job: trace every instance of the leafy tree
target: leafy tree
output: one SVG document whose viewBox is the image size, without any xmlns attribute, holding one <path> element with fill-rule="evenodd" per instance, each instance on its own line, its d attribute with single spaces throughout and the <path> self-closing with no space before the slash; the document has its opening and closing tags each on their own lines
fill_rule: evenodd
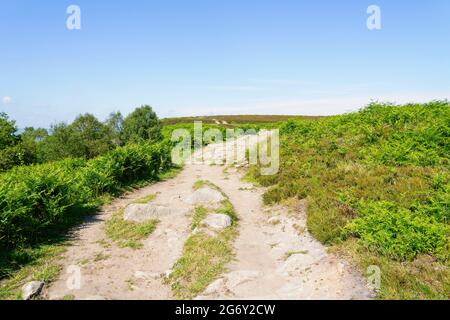
<svg viewBox="0 0 450 320">
<path fill-rule="evenodd" d="M 67 124 L 63 123 L 59 123 L 51 126 L 50 130 L 51 134 L 44 139 L 39 145 L 38 156 L 38 162 L 45 162 L 58 160 L 69 157 L 73 156 L 73 152 L 74 146 L 74 142 L 71 138 L 71 133 L 69 128 Z"/>
<path fill-rule="evenodd" d="M 9 119 L 6 113 L 0 112 L 0 150 L 10 146 L 12 146 L 16 144 L 18 140 L 18 137 L 16 136 L 17 128 L 15 124 L 15 121 L 9 120 Z"/>
<path fill-rule="evenodd" d="M 157 141 L 162 139 L 161 129 L 161 125 L 159 120 L 156 114 L 149 105 L 145 105 L 141 107 L 136 109 L 129 115 L 125 119 L 123 123 L 122 133 L 121 138 L 124 143 L 132 143 L 146 141 Z"/>
<path fill-rule="evenodd" d="M 121 146 L 122 144 L 120 137 L 122 132 L 124 119 L 123 118 L 122 114 L 118 111 L 119 112 L 113 112 L 111 113 L 106 121 L 106 124 L 110 130 L 112 134 L 112 141 L 115 146 Z"/>
<path fill-rule="evenodd" d="M 38 128 L 36 129 L 32 127 L 26 127 L 22 133 L 20 135 L 22 142 L 29 141 L 35 142 L 37 143 L 43 141 L 49 134 L 48 135 L 48 130 L 43 128 Z"/>
<path fill-rule="evenodd" d="M 32 127 L 26 127 L 20 135 L 20 149 L 22 164 L 30 164 L 34 163 L 39 162 L 40 147 L 41 143 L 44 139 L 48 137 L 48 133 L 47 129 L 41 128 L 36 129 Z"/>
<path fill-rule="evenodd" d="M 14 121 L 10 120 L 6 113 L 1 112 L 0 115 L 0 172 L 5 171 L 10 169 L 16 165 L 21 164 L 21 151 L 18 144 L 19 142 L 19 138 L 16 134 L 17 128 Z"/>
<path fill-rule="evenodd" d="M 62 123 L 52 126 L 52 133 L 40 143 L 39 152 L 39 161 L 44 162 L 57 160 L 70 157 L 77 157 L 89 159 L 95 157 L 108 151 L 114 147 L 113 142 L 113 134 L 109 127 L 101 122 L 94 116 L 90 114 L 85 114 L 77 117 L 73 123 L 69 125 Z"/>
<path fill-rule="evenodd" d="M 112 139 L 112 133 L 109 127 L 104 124 L 91 114 L 79 115 L 69 127 L 72 134 L 71 138 L 74 143 L 73 146 L 78 145 L 81 150 L 73 150 L 74 154 L 78 153 L 82 156 L 89 159 L 99 155 L 105 153 L 113 148 Z"/>
</svg>

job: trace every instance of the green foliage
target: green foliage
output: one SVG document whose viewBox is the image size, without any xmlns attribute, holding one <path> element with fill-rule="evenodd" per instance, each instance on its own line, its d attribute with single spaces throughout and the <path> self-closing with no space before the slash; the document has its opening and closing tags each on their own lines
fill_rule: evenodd
<svg viewBox="0 0 450 320">
<path fill-rule="evenodd" d="M 449 166 L 450 106 L 447 101 L 436 101 L 425 104 L 413 104 L 401 106 L 373 103 L 359 112 L 319 119 L 315 121 L 290 120 L 280 126 L 280 172 L 273 176 L 260 176 L 258 168 L 252 168 L 251 172 L 261 185 L 272 187 L 263 195 L 265 203 L 274 203 L 291 197 L 308 198 L 308 229 L 318 240 L 330 245 L 341 245 L 356 238 L 358 244 L 384 261 L 404 263 L 406 272 L 415 272 L 414 262 L 419 256 L 428 255 L 439 264 L 448 264 L 449 253 L 450 183 Z M 392 274 L 381 295 L 387 297 L 393 294 L 392 288 L 403 288 L 398 283 L 401 279 Z M 410 285 L 404 290 L 422 290 L 423 286 Z M 406 293 L 398 295 L 410 296 L 416 293 Z M 411 279 L 415 278 L 410 275 L 402 279 Z"/>
<path fill-rule="evenodd" d="M 159 173 L 165 171 L 171 166 L 170 155 L 170 147 L 168 143 L 164 142 L 159 144 L 150 144 L 132 145 L 118 148 L 92 160 L 70 159 L 57 162 L 25 167 L 17 167 L 6 173 L 0 175 L 0 247 L 14 247 L 30 244 L 45 238 L 49 227 L 67 219 L 72 210 L 78 207 L 94 201 L 104 194 L 118 192 L 121 188 L 134 181 L 148 179 L 156 179 Z"/>
<path fill-rule="evenodd" d="M 208 212 L 208 209 L 204 207 L 200 206 L 195 208 L 194 213 L 192 219 L 191 229 L 193 230 L 198 227 L 203 220 L 207 216 Z"/>
<path fill-rule="evenodd" d="M 145 105 L 139 108 L 138 108 L 125 118 L 122 129 L 121 135 L 123 142 L 128 143 L 132 143 L 146 141 L 157 141 L 162 138 L 161 133 L 161 126 L 157 116 L 150 106 Z"/>
<path fill-rule="evenodd" d="M 112 141 L 115 146 L 119 146 L 123 144 L 120 137 L 123 129 L 123 124 L 124 120 L 122 114 L 119 112 L 115 112 L 111 113 L 106 121 L 106 125 L 110 130 L 112 137 Z"/>
<path fill-rule="evenodd" d="M 162 119 L 163 125 L 173 125 L 187 123 L 192 123 L 195 121 L 201 121 L 205 124 L 218 124 L 215 122 L 220 122 L 224 126 L 232 126 L 245 124 L 260 125 L 258 124 L 270 125 L 291 119 L 297 119 L 314 120 L 322 117 L 316 116 L 308 116 L 286 115 L 217 115 L 215 116 L 206 116 L 188 117 L 168 118 Z"/>
<path fill-rule="evenodd" d="M 123 218 L 123 210 L 118 210 L 110 219 L 106 221 L 105 227 L 106 235 L 111 239 L 117 242 L 120 247 L 129 247 L 133 249 L 139 249 L 143 246 L 140 240 L 145 238 L 149 236 L 155 230 L 157 225 L 159 221 L 155 219 L 139 223 L 136 222 L 126 221 Z"/>
<path fill-rule="evenodd" d="M 14 121 L 10 121 L 8 117 L 5 113 L 1 112 L 0 113 L 0 150 L 13 145 L 17 142 L 17 138 L 15 135 L 17 128 Z"/>
<path fill-rule="evenodd" d="M 59 123 L 51 126 L 50 133 L 45 129 L 26 128 L 21 135 L 16 134 L 15 122 L 9 120 L 6 114 L 0 112 L 0 172 L 8 170 L 15 166 L 63 160 L 69 158 L 78 158 L 91 159 L 103 154 L 117 147 L 130 143 L 156 142 L 162 139 L 160 124 L 156 115 L 148 105 L 137 109 L 124 120 L 120 112 L 112 112 L 105 122 L 101 122 L 94 116 L 90 114 L 79 115 L 71 124 Z"/>
<path fill-rule="evenodd" d="M 346 227 L 350 232 L 359 237 L 369 246 L 374 248 L 382 254 L 401 259 L 411 259 L 422 253 L 428 253 L 443 258 L 448 258 L 448 238 L 450 234 L 450 227 L 436 222 L 433 217 L 421 214 L 416 214 L 393 203 L 379 201 L 381 202 L 360 202 L 358 212 L 362 216 L 351 221 Z"/>
<path fill-rule="evenodd" d="M 21 138 L 16 133 L 17 129 L 14 121 L 9 120 L 8 116 L 4 113 L 0 113 L 0 172 L 8 170 L 13 167 L 20 164 L 27 164 L 32 163 L 35 159 L 35 151 L 32 144 L 28 143 L 21 143 Z"/>
<path fill-rule="evenodd" d="M 113 134 L 109 127 L 96 119 L 93 115 L 88 114 L 78 116 L 72 124 L 68 125 L 62 123 L 52 127 L 52 134 L 45 139 L 40 144 L 40 162 L 54 161 L 70 157 L 90 159 L 105 153 L 114 147 L 113 140 Z"/>
</svg>

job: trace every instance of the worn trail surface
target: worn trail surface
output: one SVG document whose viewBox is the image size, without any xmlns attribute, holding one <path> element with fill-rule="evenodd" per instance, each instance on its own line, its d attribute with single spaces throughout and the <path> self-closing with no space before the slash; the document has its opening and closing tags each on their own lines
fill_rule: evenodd
<svg viewBox="0 0 450 320">
<path fill-rule="evenodd" d="M 193 206 L 185 201 L 193 192 L 192 185 L 199 180 L 208 180 L 220 187 L 234 206 L 239 218 L 239 234 L 234 244 L 235 260 L 228 265 L 226 272 L 215 280 L 197 299 L 370 299 L 372 295 L 360 274 L 338 257 L 328 253 L 326 248 L 313 238 L 306 229 L 305 204 L 301 200 L 288 207 L 281 206 L 267 207 L 262 205 L 263 188 L 256 188 L 240 180 L 246 169 L 206 164 L 187 164 L 179 175 L 170 180 L 160 182 L 129 193 L 105 206 L 101 212 L 73 231 L 73 239 L 62 260 L 63 268 L 59 278 L 44 291 L 47 299 L 61 299 L 69 295 L 77 299 L 173 299 L 170 286 L 164 283 L 164 275 L 170 273 L 174 263 L 181 255 L 184 243 L 191 233 L 190 223 Z M 156 194 L 155 204 L 170 208 L 170 214 L 160 217 L 156 230 L 144 241 L 141 249 L 120 248 L 105 236 L 105 221 L 116 211 L 127 206 L 133 200 L 142 198 L 150 194 Z M 81 272 L 81 288 L 73 288 L 74 266 L 79 267 Z M 218 146 L 207 146 L 204 151 L 217 150 Z"/>
</svg>

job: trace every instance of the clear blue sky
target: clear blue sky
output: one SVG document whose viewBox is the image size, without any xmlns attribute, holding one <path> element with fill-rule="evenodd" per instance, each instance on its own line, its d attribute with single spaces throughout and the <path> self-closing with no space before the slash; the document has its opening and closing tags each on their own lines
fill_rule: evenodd
<svg viewBox="0 0 450 320">
<path fill-rule="evenodd" d="M 0 111 L 4 111 L 17 121 L 18 126 L 47 126 L 58 121 L 71 121 L 79 113 L 91 112 L 103 120 L 110 111 L 119 110 L 126 114 L 141 104 L 151 104 L 161 117 L 182 115 L 223 114 L 335 114 L 354 110 L 374 99 L 402 102 L 450 98 L 450 0 L 417 1 L 405 0 L 328 0 L 291 0 L 202 0 L 141 0 L 71 0 L 0 0 Z M 72 3 L 81 7 L 81 31 L 69 31 L 66 27 L 66 9 Z M 382 30 L 370 31 L 366 28 L 367 6 L 377 4 L 382 12 Z"/>
</svg>

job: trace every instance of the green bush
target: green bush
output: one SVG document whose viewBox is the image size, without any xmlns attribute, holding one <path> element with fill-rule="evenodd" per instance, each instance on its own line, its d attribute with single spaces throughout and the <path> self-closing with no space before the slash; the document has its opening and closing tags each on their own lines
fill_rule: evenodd
<svg viewBox="0 0 450 320">
<path fill-rule="evenodd" d="M 361 238 L 366 245 L 374 248 L 384 254 L 402 260 L 415 258 L 418 254 L 429 254 L 444 258 L 448 258 L 448 237 L 450 234 L 450 228 L 443 224 L 437 223 L 434 218 L 420 214 L 415 214 L 409 210 L 390 202 L 360 202 L 358 212 L 362 216 L 351 221 L 346 227 L 353 234 Z"/>
<path fill-rule="evenodd" d="M 116 192 L 131 182 L 146 179 L 155 179 L 157 175 L 171 166 L 170 155 L 170 146 L 166 141 L 158 144 L 150 144 L 130 145 L 118 148 L 92 160 L 72 159 L 39 165 L 18 167 L 0 175 L 0 247 L 14 247 L 32 243 L 38 239 L 44 237 L 48 227 L 64 221 L 74 208 L 94 201 L 103 194 Z"/>
<path fill-rule="evenodd" d="M 307 198 L 308 229 L 318 240 L 335 248 L 357 245 L 357 261 L 366 261 L 360 265 L 363 269 L 372 264 L 383 263 L 390 279 L 383 284 L 381 296 L 386 297 L 417 296 L 434 298 L 438 296 L 450 296 L 449 287 L 439 285 L 438 280 L 444 277 L 450 278 L 449 260 L 450 181 L 449 161 L 450 149 L 450 104 L 446 101 L 436 101 L 429 103 L 398 106 L 387 104 L 373 103 L 359 112 L 338 116 L 327 117 L 312 121 L 302 120 L 290 120 L 280 126 L 280 169 L 277 175 L 267 177 L 258 175 L 258 168 L 252 168 L 253 178 L 263 185 L 270 187 L 263 197 L 265 203 L 275 203 L 291 197 Z M 433 261 L 426 273 L 421 274 L 421 260 Z M 394 272 L 387 272 L 391 266 L 397 266 L 406 274 L 396 277 Z M 405 292 L 396 292 L 401 288 Z"/>
</svg>

